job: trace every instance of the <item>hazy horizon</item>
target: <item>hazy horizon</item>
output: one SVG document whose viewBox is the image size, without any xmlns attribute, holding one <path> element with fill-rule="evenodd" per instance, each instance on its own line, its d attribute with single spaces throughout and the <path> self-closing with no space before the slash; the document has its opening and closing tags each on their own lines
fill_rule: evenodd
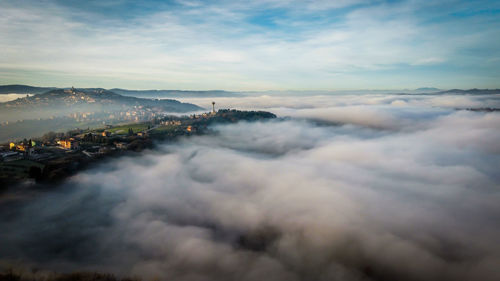
<svg viewBox="0 0 500 281">
<path fill-rule="evenodd" d="M 71 85 L 70 86 L 62 84 L 57 85 L 51 84 L 44 85 L 42 84 L 0 84 L 0 87 L 5 86 L 25 86 L 45 88 L 69 89 L 73 87 L 77 89 L 83 89 L 100 88 L 110 90 L 117 89 L 133 91 L 187 91 L 185 92 L 194 91 L 205 92 L 216 91 L 220 91 L 244 93 L 263 93 L 274 92 L 278 93 L 289 92 L 291 93 L 296 92 L 326 93 L 330 92 L 334 93 L 335 92 L 384 92 L 393 93 L 399 91 L 416 91 L 427 92 L 455 90 L 470 90 L 474 89 L 487 90 L 493 90 L 500 89 L 500 83 L 498 88 L 492 87 L 493 88 L 481 87 L 469 87 L 461 88 L 457 87 L 441 88 L 430 86 L 422 86 L 414 88 L 405 87 L 401 88 L 370 88 L 330 89 L 283 89 L 275 90 L 271 89 L 249 90 L 235 90 L 227 88 L 203 88 L 199 89 L 183 88 L 128 88 L 116 86 L 106 87 L 96 87 L 89 85 L 78 87 Z M 16 94 L 14 91 L 12 94 Z"/>
</svg>

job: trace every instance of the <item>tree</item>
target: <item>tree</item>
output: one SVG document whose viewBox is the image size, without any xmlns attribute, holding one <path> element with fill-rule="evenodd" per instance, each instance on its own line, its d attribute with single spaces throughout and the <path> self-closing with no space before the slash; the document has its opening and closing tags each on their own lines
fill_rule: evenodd
<svg viewBox="0 0 500 281">
<path fill-rule="evenodd" d="M 47 133 L 42 136 L 42 141 L 46 142 L 50 142 L 54 140 L 56 138 L 57 134 L 57 133 L 51 131 Z"/>
<path fill-rule="evenodd" d="M 34 179 L 38 181 L 39 180 L 40 180 L 42 176 L 42 172 L 41 168 L 40 168 L 36 166 L 31 166 L 29 169 L 29 177 Z"/>
</svg>

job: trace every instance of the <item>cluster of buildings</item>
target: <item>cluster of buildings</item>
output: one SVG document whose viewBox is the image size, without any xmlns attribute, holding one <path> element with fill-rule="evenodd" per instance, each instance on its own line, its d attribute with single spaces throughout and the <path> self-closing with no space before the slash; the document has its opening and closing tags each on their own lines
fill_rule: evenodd
<svg viewBox="0 0 500 281">
<path fill-rule="evenodd" d="M 161 121 L 160 124 L 163 125 L 167 126 L 168 125 L 177 125 L 175 126 L 181 125 L 181 121 L 179 120 L 168 120 L 166 121 Z"/>
<path fill-rule="evenodd" d="M 175 131 L 174 135 L 183 131 L 189 133 L 194 133 L 198 131 L 198 126 L 192 122 L 202 119 L 208 119 L 216 116 L 215 107 L 215 103 L 212 103 L 213 109 L 211 112 L 194 115 L 184 119 L 162 118 L 163 120 L 157 118 L 157 114 L 150 109 L 139 106 L 134 107 L 133 110 L 116 113 L 108 117 L 118 116 L 118 118 L 125 119 L 129 118 L 134 121 L 145 119 L 152 120 L 155 127 L 139 132 L 134 132 L 129 128 L 128 132 L 123 131 L 121 134 L 111 133 L 109 124 L 104 130 L 97 132 L 93 132 L 81 130 L 75 131 L 68 135 L 53 136 L 39 144 L 32 140 L 24 140 L 20 142 L 11 142 L 7 148 L 0 149 L 0 161 L 12 161 L 21 159 L 40 160 L 51 155 L 65 154 L 66 152 L 79 151 L 88 156 L 92 156 L 109 152 L 109 150 L 123 150 L 128 148 L 129 144 L 123 140 L 130 136 L 135 136 L 141 139 L 147 138 L 149 131 L 155 129 L 158 125 L 165 126 L 181 126 L 179 131 Z M 74 113 L 69 116 L 78 120 L 83 119 L 89 120 L 97 116 L 95 112 L 85 112 L 81 113 Z"/>
<path fill-rule="evenodd" d="M 216 113 L 214 109 L 212 112 L 208 113 L 196 114 L 190 115 L 190 118 L 193 119 L 207 119 L 212 117 L 216 115 Z"/>
<path fill-rule="evenodd" d="M 72 138 L 68 139 L 57 140 L 57 145 L 38 144 L 32 140 L 25 140 L 18 142 L 13 142 L 9 143 L 8 150 L 4 148 L 0 148 L 0 161 L 7 162 L 24 159 L 33 160 L 42 160 L 49 159 L 54 157 L 53 153 L 48 152 L 47 149 L 53 149 L 53 148 L 65 150 L 79 150 L 79 142 Z"/>
<path fill-rule="evenodd" d="M 95 112 L 76 112 L 74 113 L 70 114 L 67 116 L 74 119 L 78 122 L 91 121 L 95 118 Z"/>
<path fill-rule="evenodd" d="M 130 109 L 125 111 L 121 111 L 89 112 L 77 112 L 66 115 L 71 118 L 78 122 L 91 122 L 95 121 L 102 122 L 100 121 L 109 122 L 131 121 L 135 122 L 152 120 L 162 115 L 149 108 L 145 108 L 142 106 L 135 106 Z"/>
<path fill-rule="evenodd" d="M 133 109 L 124 112 L 120 112 L 118 116 L 121 120 L 132 121 L 151 120 L 156 118 L 161 115 L 150 108 L 145 108 L 142 106 L 134 106 Z"/>
<path fill-rule="evenodd" d="M 9 143 L 9 150 L 5 151 L 4 149 L 0 150 L 0 161 L 7 162 L 17 160 L 30 158 L 34 155 L 36 143 L 34 141 L 30 140 L 23 140 L 22 142 L 16 143 L 13 142 Z"/>
<path fill-rule="evenodd" d="M 39 161 L 58 157 L 58 155 L 63 155 L 70 152 L 80 151 L 88 156 L 93 156 L 97 154 L 103 154 L 116 149 L 122 150 L 127 149 L 128 144 L 124 142 L 115 142 L 111 145 L 107 144 L 107 140 L 112 134 L 106 130 L 99 133 L 87 133 L 76 135 L 73 137 L 61 137 L 38 144 L 34 141 L 30 140 L 26 140 L 18 142 L 13 142 L 9 143 L 8 147 L 0 147 L 0 162 L 7 162 L 24 159 Z M 134 135 L 141 137 L 147 136 L 145 132 L 140 132 Z M 89 153 L 85 150 L 94 151 Z M 81 145 L 83 141 L 84 146 Z"/>
</svg>

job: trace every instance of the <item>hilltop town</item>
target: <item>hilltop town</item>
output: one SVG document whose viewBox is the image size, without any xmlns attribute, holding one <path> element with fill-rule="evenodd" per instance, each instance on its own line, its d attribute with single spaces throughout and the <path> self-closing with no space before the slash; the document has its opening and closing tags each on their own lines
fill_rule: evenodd
<svg viewBox="0 0 500 281">
<path fill-rule="evenodd" d="M 6 102 L 0 103 L 0 142 L 6 141 L 12 138 L 24 138 L 54 130 L 66 130 L 74 128 L 94 128 L 126 122 L 142 122 L 154 119 L 169 113 L 183 113 L 204 110 L 195 104 L 185 103 L 170 99 L 152 99 L 123 96 L 107 90 L 97 88 L 85 89 L 69 89 L 56 89 L 34 95 L 29 95 Z"/>
<path fill-rule="evenodd" d="M 5 109 L 21 109 L 34 108 L 38 109 L 43 107 L 47 107 L 51 108 L 59 106 L 73 107 L 89 105 L 95 108 L 105 108 L 113 106 L 114 108 L 121 107 L 139 106 L 162 109 L 165 111 L 176 112 L 184 112 L 202 109 L 194 104 L 182 103 L 176 100 L 170 99 L 150 99 L 128 96 L 124 96 L 101 88 L 81 89 L 70 88 L 72 89 L 58 89 L 49 91 L 45 93 L 32 96 L 28 95 L 24 98 L 21 98 L 0 104 L 0 108 Z"/>
<path fill-rule="evenodd" d="M 16 142 L 11 142 L 0 145 L 0 183 L 5 187 L 24 182 L 52 182 L 61 180 L 98 161 L 105 158 L 138 152 L 148 148 L 153 148 L 156 141 L 164 141 L 173 140 L 182 136 L 206 134 L 210 132 L 209 125 L 216 123 L 224 123 L 237 122 L 242 120 L 251 121 L 264 119 L 275 118 L 273 113 L 258 111 L 243 111 L 224 109 L 216 111 L 214 107 L 211 112 L 186 116 L 180 116 L 165 115 L 161 117 L 156 116 L 147 121 L 136 122 L 117 125 L 109 125 L 96 129 L 75 129 L 63 133 L 49 132 L 40 137 L 35 137 Z"/>
</svg>

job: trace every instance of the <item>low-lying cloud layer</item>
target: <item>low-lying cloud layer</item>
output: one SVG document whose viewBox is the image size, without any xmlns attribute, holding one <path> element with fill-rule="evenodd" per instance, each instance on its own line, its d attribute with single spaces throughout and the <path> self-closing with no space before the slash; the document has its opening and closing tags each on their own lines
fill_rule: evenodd
<svg viewBox="0 0 500 281">
<path fill-rule="evenodd" d="M 419 95 L 401 94 L 350 94 L 332 93 L 328 95 L 317 95 L 295 94 L 291 97 L 284 92 L 284 96 L 277 96 L 261 95 L 232 98 L 216 98 L 216 107 L 246 109 L 252 110 L 257 109 L 270 111 L 281 117 L 288 117 L 310 119 L 335 124 L 349 124 L 379 129 L 398 130 L 416 130 L 427 124 L 431 124 L 436 117 L 449 114 L 457 109 L 500 108 L 500 95 L 496 94 L 482 95 L 441 95 L 423 94 Z M 202 106 L 209 106 L 214 98 L 187 98 L 180 100 Z"/>
<path fill-rule="evenodd" d="M 78 175 L 56 190 L 48 192 L 20 207 L 2 208 L 0 227 L 0 254 L 5 259 L 18 259 L 58 270 L 99 270 L 148 279 L 179 280 L 500 280 L 500 225 L 500 192 L 500 114 L 464 111 L 418 106 L 399 108 L 380 104 L 369 106 L 365 105 L 346 105 L 350 110 L 340 107 L 331 120 L 340 125 L 305 120 L 330 114 L 329 106 L 303 109 L 288 107 L 280 110 L 305 118 L 218 126 L 216 135 L 189 138 L 174 144 L 163 144 L 160 149 L 140 157 L 119 159 Z M 376 121 L 394 124 L 388 129 L 369 125 Z"/>
<path fill-rule="evenodd" d="M 26 97 L 26 95 L 24 94 L 17 94 L 14 93 L 10 94 L 0 94 L 0 102 L 6 102 L 14 100 L 20 98 Z"/>
</svg>

